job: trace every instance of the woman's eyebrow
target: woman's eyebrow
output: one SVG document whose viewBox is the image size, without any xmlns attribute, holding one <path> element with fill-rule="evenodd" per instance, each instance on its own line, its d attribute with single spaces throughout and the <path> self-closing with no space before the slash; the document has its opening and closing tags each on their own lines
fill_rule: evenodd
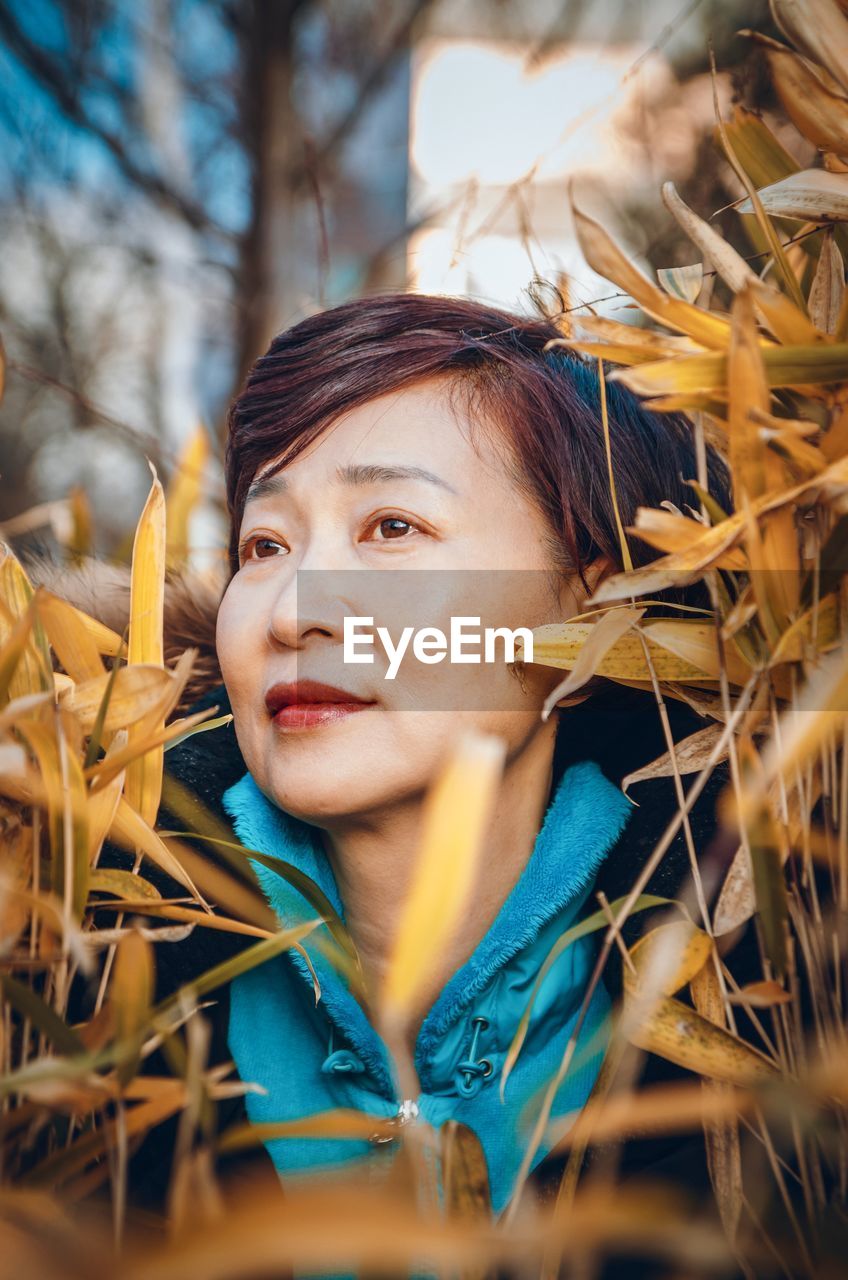
<svg viewBox="0 0 848 1280">
<path fill-rule="evenodd" d="M 246 494 L 244 504 L 245 508 L 250 502 L 267 497 L 272 497 L 285 491 L 288 486 L 287 481 L 284 476 L 279 473 L 261 476 L 251 481 Z"/>
<path fill-rule="evenodd" d="M 405 479 L 421 480 L 443 488 L 454 494 L 458 492 L 455 488 L 437 474 L 417 465 L 391 464 L 348 464 L 337 468 L 338 478 L 344 483 L 352 485 L 363 485 L 378 482 Z"/>
<path fill-rule="evenodd" d="M 458 491 L 448 482 L 436 474 L 420 466 L 409 464 L 348 464 L 337 468 L 338 480 L 349 485 L 363 485 L 385 481 L 408 479 L 424 481 L 442 488 L 456 495 Z M 276 496 L 286 491 L 289 483 L 282 473 L 259 476 L 249 485 L 244 505 L 261 498 Z"/>
</svg>

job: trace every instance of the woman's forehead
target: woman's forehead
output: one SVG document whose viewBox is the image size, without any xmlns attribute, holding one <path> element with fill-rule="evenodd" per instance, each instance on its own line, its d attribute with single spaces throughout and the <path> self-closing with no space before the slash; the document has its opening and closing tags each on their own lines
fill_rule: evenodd
<svg viewBox="0 0 848 1280">
<path fill-rule="evenodd" d="M 258 498 L 284 494 L 298 473 L 320 473 L 324 479 L 346 485 L 359 485 L 395 480 L 410 480 L 433 484 L 457 493 L 455 468 L 460 461 L 463 468 L 473 467 L 475 454 L 480 462 L 492 454 L 485 442 L 490 435 L 481 419 L 471 424 L 463 412 L 446 393 L 441 379 L 388 393 L 351 408 L 334 420 L 291 461 L 285 460 L 292 446 L 259 464 L 246 493 L 245 504 Z"/>
</svg>

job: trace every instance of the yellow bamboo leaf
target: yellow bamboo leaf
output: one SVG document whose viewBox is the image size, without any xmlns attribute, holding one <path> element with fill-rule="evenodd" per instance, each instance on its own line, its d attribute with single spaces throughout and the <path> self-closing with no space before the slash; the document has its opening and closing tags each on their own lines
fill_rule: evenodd
<svg viewBox="0 0 848 1280">
<path fill-rule="evenodd" d="M 444 1171 L 444 1200 L 447 1212 L 470 1223 L 475 1219 L 482 1224 L 491 1218 L 491 1189 L 486 1154 L 480 1138 L 472 1127 L 452 1118 L 439 1128 L 441 1167 Z M 465 1269 L 466 1280 L 485 1280 L 485 1267 Z"/>
<path fill-rule="evenodd" d="M 763 48 L 772 76 L 772 82 L 785 111 L 796 127 L 808 140 L 820 149 L 848 155 L 848 97 L 842 92 L 826 84 L 814 66 L 783 44 L 759 33 L 751 32 L 752 37 Z"/>
<path fill-rule="evenodd" d="M 825 341 L 828 336 L 820 331 L 806 313 L 785 294 L 765 281 L 755 277 L 747 286 L 753 297 L 758 313 L 766 327 L 779 341 L 787 346 L 802 346 Z M 764 350 L 771 348 L 771 343 L 760 341 Z"/>
<path fill-rule="evenodd" d="M 93 865 L 96 862 L 108 833 L 114 822 L 122 794 L 125 774 L 122 770 L 102 786 L 89 792 L 88 805 L 89 863 Z"/>
<path fill-rule="evenodd" d="M 74 681 L 84 681 L 103 674 L 103 666 L 96 642 L 90 630 L 83 621 L 81 614 L 68 603 L 41 587 L 36 594 L 36 608 L 48 640 L 67 674 Z"/>
<path fill-rule="evenodd" d="M 792 996 L 776 980 L 771 979 L 750 983 L 743 987 L 738 994 L 734 993 L 730 997 L 730 1003 L 744 1007 L 748 1005 L 754 1008 L 771 1008 L 777 1005 L 791 1003 Z"/>
<path fill-rule="evenodd" d="M 727 554 L 741 538 L 745 527 L 744 517 L 737 512 L 725 520 L 692 536 L 690 544 L 645 566 L 613 575 L 601 581 L 587 603 L 598 604 L 633 595 L 657 592 L 671 586 L 679 586 L 695 580 Z M 637 512 L 637 521 L 634 531 L 639 529 L 641 507 Z"/>
<path fill-rule="evenodd" d="M 133 548 L 128 656 L 129 664 L 164 664 L 163 626 L 164 622 L 164 581 L 166 557 L 166 518 L 164 492 L 154 470 L 153 484 L 136 530 Z M 126 798 L 149 827 L 154 824 L 161 797 L 164 750 L 157 746 L 132 762 L 127 769 Z M 133 727 L 131 734 L 138 732 L 138 727 Z"/>
<path fill-rule="evenodd" d="M 652 643 L 668 651 L 711 677 L 718 679 L 720 670 L 719 654 L 713 625 L 695 620 L 660 618 L 646 620 L 643 624 L 643 630 Z M 731 683 L 742 685 L 747 682 L 752 672 L 731 641 L 724 649 L 724 666 Z"/>
<path fill-rule="evenodd" d="M 679 1000 L 669 997 L 651 1002 L 647 1009 L 640 1008 L 638 995 L 630 998 L 630 1016 L 634 1021 L 627 1035 L 635 1045 L 688 1069 L 714 1079 L 742 1085 L 775 1077 L 776 1071 L 769 1059 L 745 1042 L 713 1023 Z"/>
<path fill-rule="evenodd" d="M 672 182 L 665 182 L 662 188 L 662 197 L 666 207 L 693 243 L 702 250 L 720 276 L 734 293 L 739 292 L 747 283 L 756 278 L 751 268 L 738 252 L 711 226 L 697 215 L 680 197 Z"/>
<path fill-rule="evenodd" d="M 824 652 L 843 642 L 840 625 L 837 595 L 832 594 L 819 601 L 818 607 L 807 610 L 790 624 L 780 637 L 772 652 L 771 665 L 783 662 L 800 661 L 811 648 L 819 652 Z"/>
<path fill-rule="evenodd" d="M 716 127 L 721 143 L 721 147 L 739 181 L 747 192 L 752 211 L 757 220 L 757 227 L 770 250 L 775 272 L 792 300 L 803 311 L 804 302 L 800 287 L 780 238 L 760 199 L 757 192 L 733 148 L 733 141 L 722 117 L 716 85 L 715 62 L 711 53 L 712 73 L 712 100 L 716 118 Z"/>
<path fill-rule="evenodd" d="M 780 142 L 761 117 L 737 105 L 733 109 L 732 118 L 724 126 L 736 156 L 756 188 L 762 188 L 799 170 L 800 166 Z"/>
<path fill-rule="evenodd" d="M 80 921 L 87 897 L 88 871 L 88 818 L 86 793 L 80 763 L 64 738 L 60 716 L 56 715 L 52 726 L 33 720 L 18 720 L 16 728 L 37 760 L 40 780 L 46 795 L 51 858 L 51 883 L 54 893 L 66 903 L 69 918 Z"/>
<path fill-rule="evenodd" d="M 808 308 L 812 319 L 819 328 L 831 335 L 836 334 L 845 297 L 845 280 L 844 261 L 834 239 L 832 228 L 828 228 L 825 232 L 813 282 L 810 289 Z"/>
<path fill-rule="evenodd" d="M 31 640 L 31 635 L 36 617 L 34 606 L 30 605 L 18 619 L 0 609 L 0 699 L 11 699 L 10 706 L 2 713 L 5 720 L 11 708 L 18 708 L 24 705 L 34 705 L 52 695 L 52 681 L 50 688 L 14 696 L 12 692 L 13 683 Z"/>
<path fill-rule="evenodd" d="M 165 721 L 174 711 L 183 693 L 198 654 L 198 649 L 190 648 L 182 652 L 172 668 L 167 669 L 170 679 L 163 691 L 159 706 L 146 717 L 143 722 L 145 732 L 151 729 L 162 730 Z M 139 732 L 143 732 L 140 725 Z"/>
<path fill-rule="evenodd" d="M 134 738 L 132 742 L 126 741 L 113 753 L 112 746 L 103 758 L 85 770 L 86 781 L 96 782 L 97 787 L 104 786 L 110 781 L 140 754 L 156 746 L 165 746 L 186 734 L 209 719 L 216 708 L 206 708 L 187 717 L 182 718 L 155 732 L 151 731 L 144 737 Z"/>
<path fill-rule="evenodd" d="M 709 959 L 713 945 L 710 936 L 687 919 L 658 926 L 636 942 L 628 951 L 633 967 L 625 966 L 623 971 L 625 990 L 631 993 L 643 990 L 670 997 L 693 980 Z"/>
<path fill-rule="evenodd" d="M 684 357 L 640 365 L 632 369 L 616 370 L 609 374 L 609 381 L 620 381 L 641 397 L 650 397 L 686 393 L 712 394 L 725 391 L 727 384 L 727 359 L 724 354 L 714 352 L 699 356 Z M 800 389 L 848 380 L 848 344 L 843 343 L 760 347 L 769 387 L 794 387 Z"/>
<path fill-rule="evenodd" d="M 202 495 L 204 474 L 209 454 L 209 441 L 207 433 L 202 423 L 197 426 L 180 453 L 176 470 L 169 487 L 167 502 L 167 560 L 169 567 L 177 568 L 186 564 L 189 552 L 189 532 L 190 518 Z"/>
<path fill-rule="evenodd" d="M 659 777 L 672 777 L 676 772 L 682 775 L 693 772 L 699 772 L 706 767 L 710 758 L 723 731 L 723 726 L 715 722 L 675 743 L 674 752 L 665 752 L 647 764 L 628 774 L 622 779 L 621 788 L 626 793 L 629 787 L 637 782 Z M 718 758 L 727 757 L 727 747 Z"/>
<path fill-rule="evenodd" d="M 586 261 L 600 275 L 608 279 L 628 293 L 646 313 L 671 328 L 684 333 L 702 345 L 712 349 L 724 350 L 729 340 L 729 323 L 724 317 L 700 309 L 663 291 L 636 268 L 603 228 L 598 223 L 576 208 L 572 202 L 575 230 Z"/>
<path fill-rule="evenodd" d="M 743 1193 L 738 1118 L 732 1114 L 725 1119 L 715 1120 L 704 1117 L 704 1130 L 710 1175 L 724 1226 L 729 1238 L 733 1240 L 738 1229 Z M 691 983 L 692 998 L 698 1013 L 723 1029 L 728 1025 L 723 996 L 715 964 L 708 963 L 695 975 Z M 730 1086 L 723 1082 L 703 1081 L 702 1086 L 706 1098 L 718 1102 L 734 1092 Z"/>
<path fill-rule="evenodd" d="M 761 190 L 757 195 L 764 209 L 772 215 L 815 224 L 824 224 L 848 220 L 848 174 L 831 172 L 827 170 L 815 169 L 797 173 Z M 736 207 L 739 213 L 750 213 L 750 201 L 744 201 Z"/>
<path fill-rule="evenodd" d="M 605 316 L 581 315 L 574 322 L 581 337 L 597 338 L 606 343 L 614 343 L 624 347 L 631 347 L 646 353 L 653 352 L 657 358 L 682 354 L 696 354 L 704 348 L 685 336 L 668 334 L 615 320 Z"/>
<path fill-rule="evenodd" d="M 797 278 L 793 271 L 785 250 L 772 222 L 761 201 L 757 191 L 735 153 L 732 140 L 721 114 L 717 93 L 714 58 L 711 53 L 713 99 L 718 135 L 725 154 L 730 164 L 746 191 L 759 229 L 771 253 L 776 273 L 780 278 L 787 293 L 799 309 L 804 310 L 804 301 Z"/>
<path fill-rule="evenodd" d="M 139 663 L 135 665 L 122 667 L 115 673 L 103 726 L 107 733 L 136 724 L 161 705 L 164 697 L 170 694 L 174 679 L 173 674 L 163 667 Z M 84 733 L 90 733 L 98 716 L 104 696 L 110 683 L 111 673 L 102 672 L 98 677 L 71 686 L 60 693 L 60 705 L 77 717 Z"/>
<path fill-rule="evenodd" d="M 787 940 L 789 916 L 789 901 L 783 867 L 789 852 L 790 843 L 782 826 L 776 819 L 767 786 L 762 785 L 764 778 L 760 756 L 749 735 L 743 732 L 739 735 L 738 750 L 740 765 L 740 779 L 739 792 L 743 798 L 742 804 L 735 807 L 739 829 L 745 832 L 759 925 L 758 931 L 764 954 L 775 976 L 782 979 L 787 972 L 788 950 Z"/>
<path fill-rule="evenodd" d="M 542 718 L 547 719 L 556 704 L 562 699 L 577 690 L 596 674 L 604 658 L 620 638 L 643 617 L 645 611 L 645 607 L 610 610 L 595 623 L 581 646 L 569 675 L 555 687 L 545 700 Z"/>
<path fill-rule="evenodd" d="M 90 892 L 108 893 L 114 897 L 126 901 L 134 901 L 139 898 L 148 899 L 155 901 L 161 900 L 161 895 L 158 890 L 152 883 L 136 873 L 124 870 L 107 868 L 93 870 L 90 877 Z"/>
<path fill-rule="evenodd" d="M 42 628 L 36 615 L 23 638 L 20 653 L 15 654 L 15 667 L 7 686 L 9 699 L 13 699 L 52 688 L 52 666 Z M 17 625 L 31 607 L 35 593 L 20 562 L 9 547 L 0 542 L 0 650 L 14 635 L 21 635 L 16 630 Z"/>
<path fill-rule="evenodd" d="M 815 474 L 826 467 L 827 460 L 819 448 L 803 442 L 790 432 L 776 431 L 765 436 L 766 440 L 791 466 L 797 473 Z"/>
<path fill-rule="evenodd" d="M 690 412 L 695 411 L 708 416 L 707 424 L 717 429 L 722 428 L 726 412 L 726 394 L 722 389 L 711 392 L 691 392 L 658 396 L 651 399 L 649 407 L 654 412 Z"/>
<path fill-rule="evenodd" d="M 576 666 L 583 648 L 592 638 L 595 625 L 586 623 L 546 624 L 533 630 L 534 644 L 534 663 L 572 671 Z M 597 664 L 595 674 L 618 680 L 650 681 L 650 670 L 645 659 L 644 648 L 638 636 L 630 631 L 615 641 Z M 704 677 L 704 671 L 649 644 L 649 649 L 658 677 L 663 680 L 686 680 Z"/>
<path fill-rule="evenodd" d="M 711 625 L 670 619 L 649 619 L 641 624 L 639 630 L 647 642 L 652 667 L 661 681 L 694 681 L 718 679 L 718 655 Z M 550 624 L 534 629 L 534 663 L 569 670 L 576 667 L 584 646 L 592 639 L 594 625 L 581 623 Z M 651 672 L 640 637 L 632 630 L 616 639 L 594 665 L 594 674 L 617 680 L 650 682 Z M 725 651 L 728 675 L 733 683 L 744 683 L 750 675 L 748 667 L 729 645 Z"/>
<path fill-rule="evenodd" d="M 92 556 L 94 546 L 93 523 L 91 507 L 86 493 L 80 486 L 74 486 L 70 491 L 68 499 L 68 510 L 70 518 L 70 529 L 66 547 L 76 561 Z"/>
<path fill-rule="evenodd" d="M 837 458 L 825 470 L 781 494 L 753 505 L 760 511 L 771 511 L 797 500 L 804 502 L 821 501 L 831 501 L 838 502 L 843 499 L 848 482 L 848 455 Z"/>
<path fill-rule="evenodd" d="M 819 434 L 819 427 L 813 421 L 781 418 L 752 406 L 748 412 L 748 417 L 757 427 L 761 439 L 781 456 L 808 474 L 817 474 L 826 468 L 828 460 L 820 448 L 807 442 L 809 436 Z"/>
<path fill-rule="evenodd" d="M 657 278 L 662 288 L 667 292 L 690 303 L 694 304 L 701 291 L 704 279 L 704 270 L 703 263 L 696 263 L 681 267 L 657 269 Z"/>
<path fill-rule="evenodd" d="M 111 657 L 122 656 L 126 655 L 126 646 L 124 640 L 118 634 L 101 622 L 73 606 L 68 606 L 93 640 L 99 654 Z"/>
<path fill-rule="evenodd" d="M 139 850 L 161 869 L 185 887 L 202 904 L 202 898 L 188 874 L 161 839 L 130 805 L 124 797 L 120 797 L 108 834 L 110 839 L 126 848 Z"/>
<path fill-rule="evenodd" d="M 433 956 L 440 953 L 453 934 L 475 880 L 483 845 L 493 813 L 506 752 L 504 740 L 472 730 L 462 734 L 448 761 L 429 790 L 424 803 L 420 845 L 410 890 L 401 911 L 383 992 L 383 1005 L 387 1022 L 402 1023 L 409 1014 Z"/>
<path fill-rule="evenodd" d="M 781 31 L 800 51 L 825 68 L 843 88 L 848 89 L 848 21 L 836 0 L 771 0 L 772 15 Z"/>
<path fill-rule="evenodd" d="M 152 945 L 135 929 L 128 929 L 118 944 L 109 993 L 117 1040 L 128 1041 L 144 1028 L 152 1005 L 154 990 L 154 961 Z M 117 1073 L 120 1084 L 126 1084 L 135 1074 L 141 1055 L 140 1043 L 137 1052 L 118 1065 Z"/>
<path fill-rule="evenodd" d="M 625 570 L 631 570 L 633 566 L 631 553 L 624 532 L 617 495 L 617 487 L 612 456 L 606 377 L 603 361 L 598 361 L 598 373 L 600 397 L 601 420 L 607 464 L 608 483 L 620 550 L 621 561 Z"/>
<path fill-rule="evenodd" d="M 745 586 L 724 615 L 720 625 L 720 634 L 724 640 L 728 640 L 738 635 L 756 617 L 757 605 L 750 582 Z"/>
<path fill-rule="evenodd" d="M 767 414 L 771 405 L 763 357 L 763 350 L 758 340 L 752 292 L 745 286 L 735 298 L 732 314 L 733 321 L 728 360 L 729 413 L 728 420 L 729 455 L 734 487 L 734 507 L 745 510 L 748 500 L 788 487 L 789 479 L 785 463 L 774 450 L 768 448 L 751 413 Z M 788 508 L 773 514 L 761 528 L 751 517 L 746 526 L 746 547 L 754 590 L 767 633 L 775 641 L 797 604 L 799 549 L 792 510 Z"/>
<path fill-rule="evenodd" d="M 848 710 L 848 651 L 841 647 L 821 657 L 816 668 L 801 690 L 794 705 L 788 708 L 780 717 L 780 731 L 769 739 L 762 752 L 762 778 L 756 785 L 751 784 L 744 799 L 752 805 L 760 804 L 763 793 L 769 784 L 781 779 L 788 782 L 836 735 L 844 733 L 845 717 Z"/>
<path fill-rule="evenodd" d="M 548 345 L 561 347 L 627 367 L 644 363 L 650 363 L 667 354 L 667 352 L 648 349 L 640 345 L 611 342 L 597 342 L 582 338 L 575 339 L 557 339 Z M 693 351 L 703 350 L 693 344 Z"/>
<path fill-rule="evenodd" d="M 798 606 L 800 584 L 798 539 L 792 509 L 785 508 L 759 521 L 754 520 L 746 503 L 745 508 L 748 518 L 745 543 L 750 565 L 750 581 L 758 606 L 758 615 L 773 653 Z"/>
<path fill-rule="evenodd" d="M 119 910 L 130 911 L 137 915 L 150 915 L 214 931 L 232 933 L 247 937 L 266 939 L 276 936 L 275 931 L 234 919 L 194 908 L 188 908 L 171 901 L 149 901 L 149 895 L 139 887 L 133 897 L 122 898 L 110 903 L 105 902 L 96 904 L 108 910 Z M 302 954 L 312 970 L 307 953 Z"/>
<path fill-rule="evenodd" d="M 4 836 L 2 869 L 0 873 L 0 955 L 7 957 L 14 947 L 26 926 L 29 915 L 28 905 L 24 897 L 32 878 L 33 846 L 33 828 L 24 823 L 5 805 L 0 812 L 3 824 Z"/>
<path fill-rule="evenodd" d="M 740 844 L 725 878 L 713 915 L 713 933 L 718 937 L 731 932 L 749 919 L 756 909 L 756 905 L 750 858 L 744 845 Z M 787 784 L 784 789 L 788 812 L 788 822 L 785 827 L 786 840 L 782 852 L 787 855 L 791 847 L 804 848 L 810 847 L 811 839 L 809 812 L 817 803 L 822 793 L 821 770 L 814 768 L 810 773 L 809 790 L 805 787 L 803 797 L 797 787 Z M 720 811 L 723 803 L 733 810 L 729 822 L 736 824 L 739 820 L 738 797 L 728 789 L 720 799 Z M 774 804 L 780 790 L 780 782 L 773 779 L 763 790 Z M 754 802 L 758 805 L 762 803 L 762 794 L 758 794 Z M 831 866 L 832 849 L 827 860 Z"/>
<path fill-rule="evenodd" d="M 650 545 L 668 553 L 685 552 L 692 543 L 693 538 L 700 537 L 707 526 L 695 519 L 658 508 L 641 508 L 637 508 L 637 523 L 627 529 Z M 743 571 L 748 563 L 742 550 L 732 549 L 722 555 L 715 567 Z"/>
</svg>

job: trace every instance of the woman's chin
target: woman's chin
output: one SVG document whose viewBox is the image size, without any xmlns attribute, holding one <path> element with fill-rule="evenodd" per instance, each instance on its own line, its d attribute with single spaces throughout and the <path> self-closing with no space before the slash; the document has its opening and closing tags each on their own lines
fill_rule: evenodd
<svg viewBox="0 0 848 1280">
<path fill-rule="evenodd" d="M 280 808 L 290 815 L 307 823 L 328 828 L 357 816 L 383 809 L 397 799 L 397 788 L 392 779 L 382 780 L 362 776 L 361 771 L 357 770 L 348 775 L 336 773 L 317 778 L 313 776 L 300 780 L 289 773 L 277 786 L 272 782 L 261 789 Z"/>
</svg>

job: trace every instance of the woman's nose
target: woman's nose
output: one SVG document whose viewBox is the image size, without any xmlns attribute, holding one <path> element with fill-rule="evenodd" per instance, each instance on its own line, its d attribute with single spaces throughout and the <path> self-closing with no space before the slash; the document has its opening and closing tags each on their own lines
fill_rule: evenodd
<svg viewBox="0 0 848 1280">
<path fill-rule="evenodd" d="M 322 575 L 311 573 L 302 576 L 298 570 L 276 595 L 269 614 L 268 633 L 273 643 L 294 649 L 303 648 L 311 635 L 342 638 L 344 610 L 342 602 L 322 586 Z"/>
<path fill-rule="evenodd" d="M 294 571 L 286 575 L 285 581 L 280 583 L 271 604 L 268 622 L 268 634 L 273 643 L 294 649 L 303 648 L 311 635 L 324 636 L 342 644 L 345 614 L 354 612 L 345 598 L 350 584 L 349 569 L 329 564 L 327 555 L 309 554 L 301 559 Z"/>
</svg>

